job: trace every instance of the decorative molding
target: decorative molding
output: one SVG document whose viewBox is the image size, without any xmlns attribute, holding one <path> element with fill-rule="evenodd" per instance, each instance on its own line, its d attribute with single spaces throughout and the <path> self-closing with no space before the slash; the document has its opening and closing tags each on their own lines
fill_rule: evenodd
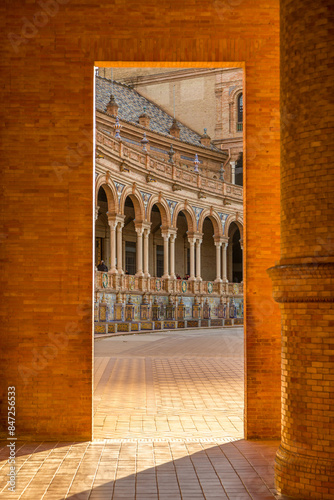
<svg viewBox="0 0 334 500">
<path fill-rule="evenodd" d="M 125 186 L 124 184 L 119 183 L 115 181 L 114 182 L 116 189 L 116 190 L 118 197 L 118 201 L 120 202 L 121 195 Z"/>
<path fill-rule="evenodd" d="M 166 200 L 170 211 L 171 216 L 171 220 L 173 220 L 173 216 L 175 208 L 177 204 L 177 202 L 172 200 L 168 200 L 168 199 Z"/>
<path fill-rule="evenodd" d="M 203 213 L 203 208 L 199 208 L 199 207 L 192 206 L 192 207 L 194 211 L 197 225 L 197 230 L 198 228 L 199 221 L 202 211 Z"/>
<path fill-rule="evenodd" d="M 143 202 L 145 209 L 145 219 L 147 215 L 147 209 L 148 203 L 152 195 L 152 194 L 141 191 L 140 191 L 143 201 Z"/>
<path fill-rule="evenodd" d="M 222 229 L 222 233 L 224 234 L 225 227 L 226 221 L 229 215 L 230 214 L 221 213 L 223 212 L 218 212 L 219 217 L 221 221 Z"/>
</svg>

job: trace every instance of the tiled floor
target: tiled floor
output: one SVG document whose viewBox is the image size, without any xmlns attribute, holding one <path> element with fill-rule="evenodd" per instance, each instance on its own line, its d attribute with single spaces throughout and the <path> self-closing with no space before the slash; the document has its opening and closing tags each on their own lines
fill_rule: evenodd
<svg viewBox="0 0 334 500">
<path fill-rule="evenodd" d="M 8 499 L 55 500 L 67 499 L 116 500 L 157 500 L 238 499 L 273 500 L 275 496 L 273 481 L 273 460 L 279 442 L 250 442 L 243 440 L 243 335 L 242 328 L 158 333 L 110 338 L 96 341 L 95 352 L 95 441 L 87 443 L 18 443 L 16 464 L 17 470 L 16 492 L 10 493 L 7 488 L 8 450 L 5 442 L 0 452 L 1 464 L 0 497 Z"/>
</svg>

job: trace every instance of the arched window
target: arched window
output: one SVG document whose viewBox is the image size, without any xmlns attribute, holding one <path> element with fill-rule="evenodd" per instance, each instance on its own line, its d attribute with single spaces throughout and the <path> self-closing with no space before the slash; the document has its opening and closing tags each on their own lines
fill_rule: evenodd
<svg viewBox="0 0 334 500">
<path fill-rule="evenodd" d="M 239 94 L 237 101 L 237 131 L 242 131 L 243 129 L 243 93 Z"/>
</svg>

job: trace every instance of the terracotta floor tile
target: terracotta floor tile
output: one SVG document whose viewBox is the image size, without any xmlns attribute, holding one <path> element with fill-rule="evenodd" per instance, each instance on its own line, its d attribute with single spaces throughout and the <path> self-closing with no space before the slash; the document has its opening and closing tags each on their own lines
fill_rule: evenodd
<svg viewBox="0 0 334 500">
<path fill-rule="evenodd" d="M 8 498 L 6 475 L 8 471 L 6 442 L 0 444 L 0 498 L 6 500 L 64 500 L 186 500 L 274 500 L 274 458 L 279 442 L 247 442 L 243 438 L 243 333 L 241 328 L 147 334 L 133 337 L 117 337 L 97 341 L 95 351 L 98 360 L 94 383 L 95 413 L 94 441 L 89 443 L 17 443 L 17 490 Z"/>
</svg>

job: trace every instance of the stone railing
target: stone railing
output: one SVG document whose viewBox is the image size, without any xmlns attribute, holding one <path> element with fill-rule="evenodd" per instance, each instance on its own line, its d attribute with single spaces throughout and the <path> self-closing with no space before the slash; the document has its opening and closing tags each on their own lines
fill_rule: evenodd
<svg viewBox="0 0 334 500">
<path fill-rule="evenodd" d="M 211 281 L 191 280 L 186 280 L 167 278 L 161 278 L 151 277 L 147 278 L 130 275 L 111 274 L 110 272 L 103 272 L 95 271 L 95 291 L 125 292 L 132 293 L 141 292 L 158 293 L 167 294 L 165 293 L 178 294 L 202 294 L 225 295 L 230 296 L 243 294 L 243 283 L 227 283 Z"/>
<path fill-rule="evenodd" d="M 174 181 L 177 189 L 178 184 L 183 184 L 221 196 L 229 196 L 242 200 L 243 196 L 243 191 L 242 187 L 229 183 L 224 182 L 219 179 L 215 179 L 213 172 L 206 168 L 198 174 L 192 171 L 193 165 L 176 160 L 174 164 L 168 162 L 155 157 L 149 153 L 142 152 L 140 148 L 135 145 L 128 146 L 128 144 L 116 139 L 101 131 L 97 131 L 97 142 L 106 147 L 117 154 L 120 159 L 131 162 L 131 165 L 143 171 L 145 175 L 149 172 L 153 179 L 154 176 L 170 181 Z"/>
</svg>

